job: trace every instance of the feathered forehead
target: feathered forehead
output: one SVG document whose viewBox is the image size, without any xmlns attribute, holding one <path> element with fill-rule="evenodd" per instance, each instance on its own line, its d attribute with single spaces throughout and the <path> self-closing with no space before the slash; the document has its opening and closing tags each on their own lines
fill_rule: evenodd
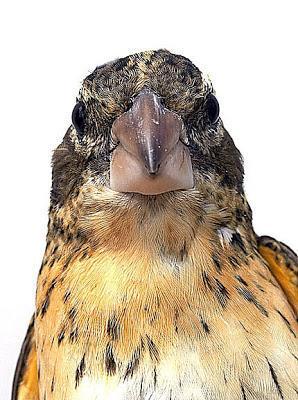
<svg viewBox="0 0 298 400">
<path fill-rule="evenodd" d="M 206 94 L 213 91 L 211 83 L 206 79 L 198 68 L 188 59 L 182 56 L 173 54 L 166 50 L 160 50 L 156 51 L 148 51 L 139 53 L 113 61 L 96 68 L 83 82 L 82 88 L 80 92 L 80 100 L 90 104 L 95 101 L 105 114 L 113 113 L 117 114 L 123 112 L 127 102 L 134 97 L 144 88 L 148 87 L 161 97 L 165 99 L 167 107 L 177 112 L 182 116 L 193 109 L 196 102 L 199 98 L 204 98 Z"/>
</svg>

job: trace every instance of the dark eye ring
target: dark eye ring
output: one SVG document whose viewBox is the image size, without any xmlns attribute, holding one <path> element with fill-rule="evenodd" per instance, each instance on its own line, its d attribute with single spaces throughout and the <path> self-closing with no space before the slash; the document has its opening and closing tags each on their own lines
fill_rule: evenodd
<svg viewBox="0 0 298 400">
<path fill-rule="evenodd" d="M 72 113 L 72 122 L 77 132 L 79 139 L 83 138 L 85 133 L 86 117 L 86 108 L 83 102 L 79 101 L 75 106 Z"/>
<path fill-rule="evenodd" d="M 205 105 L 206 109 L 207 116 L 211 124 L 212 123 L 213 124 L 217 122 L 219 118 L 219 114 L 220 110 L 219 104 L 215 96 L 211 93 L 209 94 L 208 94 Z"/>
</svg>

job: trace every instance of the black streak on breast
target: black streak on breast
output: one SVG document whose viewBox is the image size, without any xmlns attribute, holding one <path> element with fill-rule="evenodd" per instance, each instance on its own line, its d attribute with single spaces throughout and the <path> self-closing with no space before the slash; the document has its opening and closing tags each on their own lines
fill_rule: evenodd
<svg viewBox="0 0 298 400">
<path fill-rule="evenodd" d="M 75 379 L 75 388 L 77 388 L 84 374 L 86 366 L 85 363 L 85 355 L 84 355 L 78 366 L 76 370 Z"/>
</svg>

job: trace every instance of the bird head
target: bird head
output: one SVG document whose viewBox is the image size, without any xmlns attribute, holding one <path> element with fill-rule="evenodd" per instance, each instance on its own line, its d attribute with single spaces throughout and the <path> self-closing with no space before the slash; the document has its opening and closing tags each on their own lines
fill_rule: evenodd
<svg viewBox="0 0 298 400">
<path fill-rule="evenodd" d="M 94 198 L 109 199 L 110 204 L 123 204 L 133 200 L 138 203 L 152 201 L 155 205 L 170 200 L 172 205 L 199 199 L 206 202 L 224 191 L 241 196 L 243 192 L 243 168 L 241 156 L 232 139 L 224 127 L 220 115 L 219 105 L 211 83 L 204 78 L 200 70 L 188 59 L 165 50 L 139 53 L 99 66 L 84 80 L 72 114 L 72 125 L 67 132 L 62 142 L 54 152 L 53 167 L 52 205 L 60 205 L 84 192 L 81 202 L 90 204 L 91 192 Z"/>
</svg>

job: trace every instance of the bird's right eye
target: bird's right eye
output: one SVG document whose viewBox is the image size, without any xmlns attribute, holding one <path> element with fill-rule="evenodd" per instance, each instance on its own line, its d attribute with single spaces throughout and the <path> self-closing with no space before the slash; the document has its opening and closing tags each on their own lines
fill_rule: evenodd
<svg viewBox="0 0 298 400">
<path fill-rule="evenodd" d="M 79 101 L 75 106 L 72 113 L 72 122 L 77 132 L 79 139 L 83 138 L 85 134 L 86 120 L 86 108 L 83 102 Z"/>
<path fill-rule="evenodd" d="M 219 113 L 220 111 L 219 104 L 215 96 L 211 93 L 210 93 L 207 98 L 206 103 L 206 110 L 209 121 L 213 124 L 217 122 L 219 118 Z"/>
</svg>

